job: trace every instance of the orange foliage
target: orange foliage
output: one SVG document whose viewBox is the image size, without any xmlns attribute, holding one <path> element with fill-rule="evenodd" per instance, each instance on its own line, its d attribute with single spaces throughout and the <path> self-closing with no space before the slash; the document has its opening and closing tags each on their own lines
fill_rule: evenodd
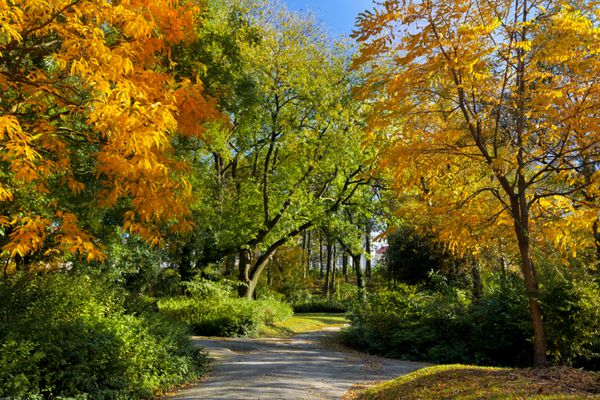
<svg viewBox="0 0 600 400">
<path fill-rule="evenodd" d="M 96 203 L 89 207 L 112 207 L 125 198 L 131 210 L 124 215 L 124 227 L 157 245 L 160 241 L 159 226 L 166 224 L 181 227 L 190 227 L 184 220 L 189 213 L 191 188 L 182 176 L 186 166 L 175 159 L 172 141 L 179 131 L 186 135 L 200 134 L 200 121 L 217 117 L 214 105 L 203 97 L 201 84 L 178 83 L 169 69 L 161 66 L 168 63 L 171 46 L 195 40 L 194 26 L 199 10 L 191 3 L 174 0 L 53 0 L 0 0 L 0 92 L 10 94 L 0 101 L 0 160 L 8 164 L 8 169 L 0 178 L 0 222 L 11 237 L 2 249 L 10 256 L 24 255 L 45 250 L 47 254 L 62 252 L 84 255 L 89 259 L 103 258 L 96 239 L 81 229 L 75 213 L 61 206 L 59 192 L 66 189 L 72 193 L 95 192 Z M 72 159 L 82 145 L 95 148 L 92 173 L 101 184 L 78 181 Z M 15 196 L 24 187 L 45 195 L 47 199 L 43 212 L 36 212 Z M 182 90 L 190 95 L 182 102 Z"/>
</svg>

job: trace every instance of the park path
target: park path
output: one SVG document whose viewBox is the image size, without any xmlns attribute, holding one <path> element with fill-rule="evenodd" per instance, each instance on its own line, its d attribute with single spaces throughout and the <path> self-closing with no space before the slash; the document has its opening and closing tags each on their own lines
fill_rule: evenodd
<svg viewBox="0 0 600 400">
<path fill-rule="evenodd" d="M 335 333 L 336 328 L 329 328 L 322 331 L 300 334 L 288 339 L 218 338 L 210 338 L 198 337 L 194 338 L 196 344 L 206 349 L 213 360 L 213 367 L 207 378 L 195 386 L 181 391 L 167 398 L 173 400 L 209 400 L 214 399 L 243 400 L 280 400 L 338 399 L 353 385 L 361 383 L 388 380 L 411 372 L 425 366 L 426 364 L 381 358 L 349 350 L 332 344 L 326 339 Z"/>
</svg>

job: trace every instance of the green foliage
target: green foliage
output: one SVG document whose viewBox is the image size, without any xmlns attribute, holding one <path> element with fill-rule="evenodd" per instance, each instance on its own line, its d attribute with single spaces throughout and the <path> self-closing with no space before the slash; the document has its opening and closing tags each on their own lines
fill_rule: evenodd
<svg viewBox="0 0 600 400">
<path fill-rule="evenodd" d="M 110 278 L 132 292 L 139 293 L 147 292 L 151 290 L 161 274 L 161 264 L 165 262 L 167 258 L 163 251 L 152 246 L 143 241 L 140 237 L 122 233 L 119 228 L 116 233 L 112 234 L 113 238 L 108 251 L 109 257 L 108 268 L 105 272 Z M 118 240 L 114 240 L 115 236 Z"/>
<path fill-rule="evenodd" d="M 324 312 L 331 313 L 344 313 L 350 310 L 353 303 L 358 298 L 358 288 L 353 284 L 347 284 L 339 282 L 336 287 L 336 291 L 331 298 L 325 298 L 320 292 L 316 295 L 307 289 L 303 290 L 298 290 L 287 295 L 288 299 L 292 304 L 295 312 L 300 313 L 320 313 Z"/>
<path fill-rule="evenodd" d="M 304 301 L 293 304 L 294 312 L 299 313 L 342 313 L 348 311 L 350 304 L 347 302 L 340 301 L 335 299 L 331 299 L 314 297 Z"/>
<path fill-rule="evenodd" d="M 404 226 L 388 236 L 388 249 L 384 258 L 388 281 L 393 285 L 400 283 L 415 284 L 427 282 L 431 272 L 439 272 L 452 279 L 457 279 L 462 264 L 445 249 L 443 244 L 436 240 L 432 234 L 418 232 L 412 227 Z"/>
<path fill-rule="evenodd" d="M 187 329 L 155 314 L 142 313 L 137 316 L 126 314 L 124 306 L 126 293 L 103 284 L 86 275 L 52 274 L 4 278 L 0 283 L 0 295 L 3 301 L 0 307 L 0 395 L 12 398 L 55 397 L 62 396 L 100 399 L 131 398 L 145 398 L 199 375 L 204 361 L 203 354 L 192 348 Z"/>
<path fill-rule="evenodd" d="M 200 279 L 185 283 L 188 296 L 172 297 L 159 300 L 160 311 L 171 318 L 185 323 L 191 326 L 195 333 L 200 335 L 233 337 L 240 336 L 256 335 L 262 325 L 284 320 L 292 315 L 292 310 L 290 306 L 274 299 L 269 298 L 253 301 L 238 297 L 234 289 L 234 285 L 226 281 L 216 282 Z"/>
<path fill-rule="evenodd" d="M 569 271 L 561 271 L 547 266 L 542 269 L 543 274 L 542 278 L 541 299 L 547 333 L 548 350 L 550 355 L 557 363 L 582 365 L 589 368 L 600 369 L 600 287 L 597 282 L 574 268 Z"/>
<path fill-rule="evenodd" d="M 396 290 L 369 294 L 366 301 L 355 305 L 349 316 L 353 326 L 344 332 L 344 339 L 348 344 L 371 352 L 395 357 L 444 363 L 464 363 L 484 365 L 525 366 L 531 364 L 531 324 L 528 312 L 528 303 L 519 278 L 516 274 L 492 275 L 487 279 L 482 299 L 473 302 L 464 291 L 438 282 L 437 291 L 426 291 L 414 286 L 399 285 Z M 598 340 L 600 329 L 600 290 L 593 280 L 575 276 L 570 277 L 547 272 L 547 267 L 542 277 L 542 302 L 547 330 L 547 338 L 550 360 L 556 364 L 573 364 L 596 369 L 598 364 Z"/>
</svg>

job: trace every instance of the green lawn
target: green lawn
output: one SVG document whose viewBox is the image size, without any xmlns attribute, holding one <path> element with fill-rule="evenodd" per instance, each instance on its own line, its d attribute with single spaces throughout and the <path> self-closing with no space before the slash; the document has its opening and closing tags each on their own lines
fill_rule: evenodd
<svg viewBox="0 0 600 400">
<path fill-rule="evenodd" d="M 344 400 L 376 400 L 417 399 L 430 400 L 455 399 L 465 400 L 486 399 L 504 400 L 513 399 L 545 399 L 549 400 L 568 399 L 600 399 L 600 374 L 563 367 L 540 370 L 495 368 L 478 367 L 463 365 L 441 365 L 422 369 L 415 372 L 364 390 L 356 390 L 346 395 Z"/>
<path fill-rule="evenodd" d="M 300 333 L 321 330 L 328 327 L 340 327 L 349 322 L 343 313 L 304 313 L 302 314 L 296 314 L 290 318 L 282 322 L 278 322 L 271 326 L 266 326 L 261 329 L 260 335 L 263 337 L 276 337 L 280 338 L 289 337 Z"/>
</svg>

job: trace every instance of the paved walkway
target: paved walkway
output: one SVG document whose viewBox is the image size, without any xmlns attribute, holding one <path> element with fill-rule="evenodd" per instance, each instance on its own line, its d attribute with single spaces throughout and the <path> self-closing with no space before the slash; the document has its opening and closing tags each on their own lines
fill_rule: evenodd
<svg viewBox="0 0 600 400">
<path fill-rule="evenodd" d="M 180 400 L 206 400 L 217 399 L 240 400 L 279 400 L 338 399 L 352 386 L 358 383 L 388 380 L 423 367 L 426 364 L 387 359 L 347 350 L 338 346 L 332 346 L 321 340 L 335 333 L 336 328 L 323 331 L 301 334 L 289 339 L 211 338 L 195 338 L 196 344 L 205 348 L 214 360 L 213 369 L 206 380 L 194 387 L 184 390 L 169 398 Z"/>
</svg>

